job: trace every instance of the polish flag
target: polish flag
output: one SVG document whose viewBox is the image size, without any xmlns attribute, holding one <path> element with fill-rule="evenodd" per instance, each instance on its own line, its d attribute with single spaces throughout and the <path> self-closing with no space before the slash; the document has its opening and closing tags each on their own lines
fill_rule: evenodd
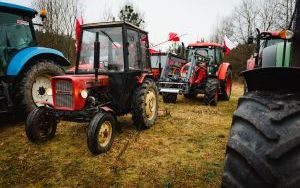
<svg viewBox="0 0 300 188">
<path fill-rule="evenodd" d="M 80 18 L 76 18 L 75 28 L 76 32 L 76 52 L 78 52 L 78 48 L 79 42 L 81 35 L 80 37 L 81 31 L 80 27 L 83 23 L 83 19 L 81 16 Z"/>
<path fill-rule="evenodd" d="M 232 42 L 225 34 L 224 38 L 224 42 L 225 54 L 228 55 L 230 54 L 231 50 L 237 47 L 236 43 Z"/>
</svg>

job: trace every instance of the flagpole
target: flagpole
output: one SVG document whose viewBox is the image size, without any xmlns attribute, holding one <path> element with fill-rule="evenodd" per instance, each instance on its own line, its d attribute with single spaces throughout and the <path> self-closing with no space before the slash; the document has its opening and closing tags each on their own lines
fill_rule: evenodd
<svg viewBox="0 0 300 188">
<path fill-rule="evenodd" d="M 179 36 L 174 36 L 171 40 L 169 39 L 165 41 L 155 45 L 151 46 L 151 48 L 153 48 L 161 45 L 165 43 L 170 41 L 176 37 L 182 37 L 187 35 L 188 34 L 184 34 Z"/>
</svg>

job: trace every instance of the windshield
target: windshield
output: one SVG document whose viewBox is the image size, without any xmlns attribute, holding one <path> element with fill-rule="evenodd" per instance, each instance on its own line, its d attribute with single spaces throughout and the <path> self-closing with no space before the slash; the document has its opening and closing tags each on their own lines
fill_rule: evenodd
<svg viewBox="0 0 300 188">
<path fill-rule="evenodd" d="M 166 55 L 151 55 L 151 68 L 159 68 L 159 63 L 161 63 L 161 68 L 164 67 L 168 59 L 168 56 Z"/>
<path fill-rule="evenodd" d="M 282 39 L 269 39 L 265 40 L 261 40 L 261 47 L 262 49 L 270 46 L 275 45 L 279 43 L 284 42 L 284 40 Z"/>
<path fill-rule="evenodd" d="M 94 72 L 94 43 L 96 39 L 96 33 L 99 33 L 100 51 L 100 58 L 99 56 L 100 62 L 99 71 L 104 72 L 108 72 L 123 71 L 124 69 L 123 47 L 122 34 L 122 27 L 114 27 L 116 28 L 88 29 L 83 31 L 81 47 L 80 54 L 79 65 L 78 69 L 80 73 L 89 73 Z"/>
<path fill-rule="evenodd" d="M 210 61 L 214 60 L 214 50 L 210 48 L 198 48 L 194 49 L 190 49 L 189 52 L 188 58 L 188 62 L 191 62 L 193 57 L 193 52 L 197 52 L 196 53 L 205 57 L 210 58 Z"/>
<path fill-rule="evenodd" d="M 25 17 L 18 15 L 8 13 L 0 12 L 0 69 L 7 66 L 7 63 L 15 53 L 24 48 L 29 46 L 33 46 L 34 45 L 32 31 L 30 25 L 30 18 Z"/>
</svg>

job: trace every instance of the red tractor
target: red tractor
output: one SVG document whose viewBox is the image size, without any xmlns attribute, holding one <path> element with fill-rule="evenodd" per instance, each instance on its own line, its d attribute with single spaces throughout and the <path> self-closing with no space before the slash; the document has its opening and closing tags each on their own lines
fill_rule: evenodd
<svg viewBox="0 0 300 188">
<path fill-rule="evenodd" d="M 197 42 L 188 46 L 188 61 L 184 64 L 169 63 L 165 65 L 159 83 L 159 92 L 163 94 L 163 99 L 165 103 L 175 103 L 177 99 L 177 94 L 183 94 L 187 98 L 191 98 L 195 97 L 199 94 L 204 94 L 204 103 L 207 105 L 217 105 L 218 99 L 229 100 L 231 95 L 232 81 L 232 75 L 233 77 L 231 66 L 229 63 L 223 62 L 223 52 L 224 50 L 222 45 L 214 43 Z"/>
<path fill-rule="evenodd" d="M 81 34 L 76 64 L 75 73 L 69 75 L 52 77 L 52 89 L 46 92 L 50 95 L 53 95 L 53 103 L 43 102 L 44 106 L 38 108 L 30 113 L 26 122 L 26 133 L 29 140 L 35 143 L 44 142 L 53 138 L 56 132 L 57 125 L 59 120 L 64 120 L 76 122 L 90 122 L 87 131 L 87 144 L 90 151 L 96 155 L 108 151 L 112 145 L 116 129 L 117 117 L 131 112 L 134 124 L 140 129 L 150 128 L 156 122 L 158 107 L 158 94 L 156 85 L 153 80 L 150 67 L 150 58 L 148 48 L 148 33 L 126 22 L 111 22 L 103 23 L 85 24 L 81 26 Z"/>
</svg>

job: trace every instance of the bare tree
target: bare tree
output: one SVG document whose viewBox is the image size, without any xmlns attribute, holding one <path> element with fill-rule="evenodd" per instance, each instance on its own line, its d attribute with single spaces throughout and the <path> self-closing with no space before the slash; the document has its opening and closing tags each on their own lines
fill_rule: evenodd
<svg viewBox="0 0 300 188">
<path fill-rule="evenodd" d="M 72 61 L 74 57 L 75 39 L 74 41 L 75 33 L 75 26 L 76 16 L 82 14 L 83 10 L 82 11 L 80 0 L 48 0 L 46 1 L 33 1 L 32 5 L 36 10 L 46 9 L 48 13 L 46 21 L 43 24 L 43 32 L 39 31 L 38 34 L 38 40 L 41 45 L 61 50 L 67 58 L 68 58 Z"/>
<path fill-rule="evenodd" d="M 113 21 L 115 20 L 115 16 L 113 14 L 111 5 L 108 3 L 111 1 L 105 1 L 104 5 L 103 6 L 103 11 L 101 15 L 100 20 L 107 22 Z"/>
<path fill-rule="evenodd" d="M 216 26 L 211 36 L 210 37 L 210 41 L 218 43 L 223 43 L 223 40 L 225 35 L 230 38 L 234 38 L 232 39 L 236 40 L 235 38 L 234 31 L 234 27 L 231 16 L 227 16 L 229 17 L 224 17 L 220 20 L 222 21 L 218 21 Z"/>
<path fill-rule="evenodd" d="M 259 5 L 259 14 L 258 23 L 256 24 L 260 29 L 265 31 L 270 30 L 276 30 L 278 29 L 276 26 L 278 22 L 278 13 L 280 10 L 280 0 L 260 0 Z"/>
<path fill-rule="evenodd" d="M 255 0 L 242 0 L 241 4 L 235 8 L 235 11 L 233 15 L 233 22 L 237 39 L 242 42 L 246 42 L 248 38 L 248 36 L 253 35 L 257 26 L 258 20 L 259 10 L 257 4 Z"/>
<path fill-rule="evenodd" d="M 277 23 L 277 27 L 282 28 L 288 28 L 289 25 L 291 21 L 292 16 L 294 11 L 295 3 L 297 1 L 293 0 L 279 0 L 279 5 L 278 18 L 279 18 Z"/>
</svg>

